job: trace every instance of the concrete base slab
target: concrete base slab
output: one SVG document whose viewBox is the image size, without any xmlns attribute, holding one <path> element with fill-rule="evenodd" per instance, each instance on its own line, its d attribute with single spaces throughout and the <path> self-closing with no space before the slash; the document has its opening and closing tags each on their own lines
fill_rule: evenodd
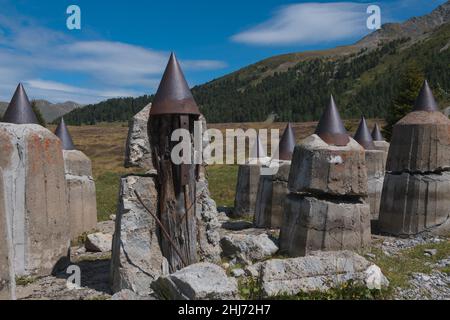
<svg viewBox="0 0 450 320">
<path fill-rule="evenodd" d="M 392 235 L 403 236 L 415 235 L 444 224 L 450 219 L 450 172 L 445 172 L 441 174 L 413 175 L 406 173 L 399 175 L 387 174 L 385 178 L 381 202 L 379 222 L 381 231 Z"/>
<path fill-rule="evenodd" d="M 370 211 L 369 205 L 362 202 L 350 202 L 342 200 L 320 200 L 316 198 L 290 194 L 286 200 L 286 210 L 280 236 L 280 251 L 287 254 L 292 257 L 304 256 L 309 254 L 314 251 L 358 250 L 369 245 L 371 240 Z"/>
</svg>

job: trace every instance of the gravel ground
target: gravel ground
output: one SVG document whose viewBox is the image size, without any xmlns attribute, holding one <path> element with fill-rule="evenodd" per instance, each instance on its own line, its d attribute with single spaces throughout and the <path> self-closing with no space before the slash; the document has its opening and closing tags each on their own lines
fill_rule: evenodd
<svg viewBox="0 0 450 320">
<path fill-rule="evenodd" d="M 75 247 L 71 249 L 71 263 L 81 268 L 81 288 L 75 289 L 68 289 L 67 282 L 68 274 L 63 273 L 53 276 L 30 280 L 29 284 L 17 287 L 17 298 L 24 300 L 84 300 L 111 299 L 109 283 L 110 253 L 89 253 L 82 247 Z M 423 262 L 435 270 L 431 274 L 413 273 L 409 276 L 409 288 L 394 288 L 394 299 L 407 300 L 421 300 L 425 299 L 440 300 L 450 300 L 450 275 L 437 270 L 450 267 L 450 256 L 437 262 Z M 420 245 L 441 243 L 449 239 L 424 234 L 416 237 L 406 239 L 378 236 L 373 236 L 373 246 L 380 249 L 387 256 L 401 255 L 403 251 Z M 106 221 L 98 224 L 97 230 L 104 233 L 112 233 L 114 229 L 114 221 Z M 224 217 L 220 222 L 233 225 L 232 230 L 242 222 L 230 222 Z M 436 255 L 436 250 L 429 249 L 424 251 L 424 256 L 432 256 Z M 375 259 L 375 254 L 365 254 L 370 260 Z"/>
</svg>

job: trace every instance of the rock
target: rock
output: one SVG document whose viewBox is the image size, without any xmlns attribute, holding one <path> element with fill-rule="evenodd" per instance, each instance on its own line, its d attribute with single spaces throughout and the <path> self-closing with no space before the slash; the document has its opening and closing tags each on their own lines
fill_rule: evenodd
<svg viewBox="0 0 450 320">
<path fill-rule="evenodd" d="M 236 278 L 239 278 L 244 276 L 245 275 L 245 271 L 243 269 L 239 268 L 237 269 L 233 269 L 231 272 L 232 276 Z"/>
<path fill-rule="evenodd" d="M 259 182 L 261 174 L 261 165 L 248 164 L 239 166 L 236 190 L 235 205 L 233 215 L 235 217 L 248 217 L 253 218 L 255 212 L 256 200 L 258 189 Z"/>
<path fill-rule="evenodd" d="M 389 286 L 389 282 L 387 278 L 385 277 L 380 268 L 376 265 L 371 265 L 365 272 L 365 283 L 367 288 L 371 290 L 380 290 Z"/>
<path fill-rule="evenodd" d="M 296 146 L 293 157 L 288 185 L 290 193 L 300 193 L 323 194 L 342 196 L 367 196 L 367 169 L 365 163 L 365 152 L 364 148 L 351 138 L 347 146 L 341 147 L 326 144 L 318 135 L 312 135 L 303 140 L 300 145 Z"/>
<path fill-rule="evenodd" d="M 86 155 L 80 151 L 74 150 L 63 150 L 67 195 L 68 210 L 70 217 L 71 240 L 75 240 L 83 233 L 92 231 L 97 226 L 97 216 L 96 193 L 95 183 L 92 177 L 92 167 L 90 159 Z"/>
<path fill-rule="evenodd" d="M 15 298 L 15 280 L 12 262 L 11 259 L 13 253 L 12 252 L 11 240 L 9 236 L 9 224 L 7 220 L 5 208 L 5 199 L 3 177 L 3 173 L 0 167 L 0 300 L 7 300 Z"/>
<path fill-rule="evenodd" d="M 5 123 L 0 123 L 0 143 L 2 150 L 0 154 L 0 165 L 3 169 L 6 202 L 5 200 L 7 218 L 11 221 L 11 237 L 14 250 L 14 268 L 17 276 L 42 276 L 51 274 L 56 265 L 67 260 L 67 254 L 70 247 L 70 218 L 67 208 L 66 186 L 63 154 L 60 140 L 48 130 L 38 125 L 17 125 Z"/>
<path fill-rule="evenodd" d="M 237 281 L 233 278 L 228 278 L 224 270 L 216 265 L 208 263 L 200 263 L 189 266 L 170 275 L 161 277 L 157 281 L 152 284 L 152 287 L 161 299 L 174 300 L 229 300 L 236 299 L 238 295 Z"/>
<path fill-rule="evenodd" d="M 253 227 L 253 223 L 247 221 L 241 220 L 237 221 L 228 221 L 222 224 L 222 228 L 225 229 L 233 231 L 239 231 L 249 229 Z"/>
<path fill-rule="evenodd" d="M 222 224 L 227 222 L 231 220 L 230 219 L 225 212 L 218 212 L 218 214 L 217 218 L 220 223 L 222 223 Z"/>
<path fill-rule="evenodd" d="M 253 265 L 251 266 L 247 266 L 245 269 L 245 274 L 246 276 L 255 278 L 259 277 L 260 273 L 258 269 Z"/>
<path fill-rule="evenodd" d="M 110 300 L 111 300 L 133 301 L 150 300 L 155 300 L 155 298 L 151 296 L 140 296 L 133 292 L 133 291 L 126 289 L 125 289 L 118 292 L 112 296 Z"/>
<path fill-rule="evenodd" d="M 372 260 L 376 258 L 376 255 L 375 254 L 367 253 L 366 252 L 365 256 L 370 259 L 372 259 Z"/>
<path fill-rule="evenodd" d="M 152 291 L 150 287 L 151 283 L 161 276 L 167 274 L 169 268 L 167 260 L 162 255 L 159 243 L 159 234 L 156 223 L 152 216 L 145 210 L 138 200 L 134 193 L 135 189 L 140 195 L 146 205 L 157 215 L 158 195 L 155 184 L 155 176 L 127 176 L 122 178 L 119 195 L 119 202 L 116 220 L 116 226 L 113 241 L 111 265 L 111 285 L 113 292 L 118 292 L 124 289 L 128 289 L 140 295 L 145 296 L 150 295 Z"/>
<path fill-rule="evenodd" d="M 289 193 L 288 186 L 289 173 L 291 168 L 291 161 L 283 161 L 278 164 L 278 170 L 276 174 L 267 176 L 261 176 L 259 184 L 256 202 L 255 219 L 254 219 L 256 227 L 261 228 L 281 228 L 285 205 L 285 201 L 288 194 Z"/>
<path fill-rule="evenodd" d="M 381 287 L 388 285 L 388 281 L 381 273 L 379 268 L 355 253 L 348 251 L 339 251 L 337 252 L 317 252 L 310 256 L 280 260 L 281 259 L 270 260 L 260 263 L 255 267 L 261 269 L 261 276 L 262 292 L 265 297 L 274 297 L 282 294 L 295 295 L 301 292 L 326 291 L 331 288 L 336 287 L 351 280 L 356 283 L 360 283 L 373 288 L 380 286 Z"/>
<path fill-rule="evenodd" d="M 372 220 L 378 220 L 379 216 L 380 205 L 383 186 L 385 173 L 385 154 L 383 151 L 373 150 L 366 150 L 366 162 L 368 181 L 368 202 L 370 206 L 371 216 Z"/>
<path fill-rule="evenodd" d="M 407 172 L 416 173 L 425 173 L 445 170 L 450 168 L 450 120 L 440 112 L 415 111 L 410 113 L 398 122 L 393 129 L 392 139 L 387 162 L 387 171 L 397 173 Z"/>
<path fill-rule="evenodd" d="M 220 242 L 223 252 L 223 256 L 231 259 L 237 257 L 244 260 L 255 261 L 263 260 L 272 256 L 278 251 L 278 247 L 268 236 L 263 230 L 249 229 L 239 232 L 229 233 L 222 238 Z"/>
<path fill-rule="evenodd" d="M 108 234 L 99 233 L 95 233 L 93 234 L 89 234 L 87 237 L 86 244 L 85 242 L 85 247 L 88 252 L 107 252 L 111 251 L 112 245 L 112 235 Z"/>
<path fill-rule="evenodd" d="M 437 254 L 437 250 L 435 249 L 428 249 L 424 250 L 424 253 L 429 256 L 435 256 Z"/>
<path fill-rule="evenodd" d="M 197 184 L 197 203 L 196 207 L 197 225 L 197 229 L 198 233 L 197 238 L 197 248 L 199 258 L 201 262 L 220 263 L 221 257 L 220 245 L 219 244 L 220 238 L 219 229 L 221 225 L 218 219 L 218 214 L 215 201 L 210 196 L 207 181 L 203 174 L 202 174 Z"/>
<path fill-rule="evenodd" d="M 334 199 L 322 200 L 311 197 L 306 197 L 292 194 L 287 197 L 286 204 L 286 210 L 280 236 L 280 251 L 294 257 L 308 255 L 310 252 L 320 250 L 327 251 L 342 250 L 346 249 L 351 250 L 357 250 L 369 246 L 371 240 L 370 217 L 370 210 L 369 206 L 363 202 L 350 202 L 339 199 Z"/>
<path fill-rule="evenodd" d="M 148 136 L 148 122 L 151 104 L 148 104 L 147 106 L 133 117 L 129 124 L 129 131 L 126 146 L 125 163 L 125 167 L 139 167 L 148 171 L 155 171 L 152 160 L 152 156 L 150 144 Z"/>
<path fill-rule="evenodd" d="M 397 299 L 412 300 L 450 300 L 450 277 L 446 273 L 435 271 L 428 275 L 417 273 L 412 274 L 411 278 L 407 287 L 400 289 L 398 288 L 395 293 Z"/>
<path fill-rule="evenodd" d="M 425 175 L 404 173 L 400 175 L 394 174 L 388 174 L 386 175 L 383 189 L 379 220 L 380 230 L 386 233 L 398 236 L 411 235 L 415 235 L 425 231 L 432 231 L 437 227 L 444 229 L 450 230 L 449 221 L 449 215 L 450 199 L 448 195 L 450 192 L 450 172 L 444 172 L 441 174 L 429 174 Z"/>
</svg>

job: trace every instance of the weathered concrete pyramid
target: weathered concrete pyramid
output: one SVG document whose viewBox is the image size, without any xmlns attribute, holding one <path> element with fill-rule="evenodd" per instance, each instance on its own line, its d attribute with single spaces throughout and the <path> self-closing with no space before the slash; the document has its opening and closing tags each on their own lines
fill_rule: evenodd
<svg viewBox="0 0 450 320">
<path fill-rule="evenodd" d="M 255 213 L 256 201 L 261 173 L 262 166 L 267 163 L 268 160 L 265 148 L 264 148 L 259 135 L 258 134 L 256 140 L 250 150 L 248 163 L 239 166 L 236 189 L 235 202 L 233 215 L 236 217 L 248 217 L 253 218 Z"/>
<path fill-rule="evenodd" d="M 379 125 L 376 123 L 372 132 L 372 136 L 375 147 L 378 150 L 384 151 L 385 153 L 385 163 L 387 159 L 387 155 L 389 151 L 390 144 L 386 141 L 385 140 L 381 133 L 381 131 Z"/>
<path fill-rule="evenodd" d="M 291 165 L 292 156 L 295 146 L 295 135 L 290 122 L 286 127 L 279 144 L 278 155 L 278 159 L 273 159 L 269 165 L 275 169 L 273 175 L 262 175 L 260 178 L 256 200 L 255 211 L 255 217 L 254 221 L 256 226 L 262 228 L 280 228 L 282 224 L 282 219 L 284 211 L 285 203 L 286 198 L 289 192 L 287 187 Z"/>
<path fill-rule="evenodd" d="M 10 239 L 9 232 L 10 228 L 7 219 L 5 207 L 5 198 L 3 176 L 3 172 L 0 167 L 0 300 L 9 300 L 15 298 L 15 278 L 14 274 L 12 261 L 13 257 L 13 252 Z"/>
<path fill-rule="evenodd" d="M 5 113 L 3 118 L 3 122 L 17 124 L 38 124 L 38 121 L 29 101 L 28 97 L 22 84 L 19 84 L 15 92 Z"/>
<path fill-rule="evenodd" d="M 381 197 L 385 173 L 385 162 L 386 156 L 384 151 L 377 150 L 370 132 L 367 125 L 366 119 L 362 117 L 359 127 L 354 138 L 357 142 L 365 148 L 366 163 L 368 180 L 368 201 L 370 205 L 372 220 L 378 220 Z"/>
<path fill-rule="evenodd" d="M 95 183 L 92 177 L 92 166 L 91 161 L 83 152 L 76 150 L 71 136 L 63 118 L 61 118 L 60 122 L 54 134 L 61 140 L 63 151 L 65 174 L 67 193 L 67 204 L 70 217 L 70 236 L 72 240 L 76 240 L 82 233 L 91 231 L 96 228 L 97 220 L 96 195 Z"/>
<path fill-rule="evenodd" d="M 449 227 L 450 205 L 450 199 L 448 195 L 450 191 L 450 120 L 439 111 L 429 85 L 425 82 L 419 94 L 413 111 L 407 115 L 394 126 L 392 140 L 387 163 L 387 173 L 384 184 L 380 212 L 380 231 L 396 235 L 412 235 L 439 227 L 441 231 Z"/>
<path fill-rule="evenodd" d="M 295 149 L 292 161 L 288 185 L 290 193 L 287 198 L 286 205 L 280 237 L 280 247 L 281 251 L 291 256 L 302 256 L 318 250 L 330 251 L 348 249 L 359 249 L 370 244 L 370 207 L 363 201 L 367 196 L 367 171 L 365 161 L 365 151 L 358 143 L 347 135 L 333 99 L 322 117 L 315 134 L 303 140 Z"/>
<path fill-rule="evenodd" d="M 150 111 L 150 116 L 153 116 L 165 114 L 187 114 L 200 115 L 198 107 L 193 97 L 183 73 L 176 57 L 174 53 L 172 53 L 164 73 L 158 89 L 153 100 L 152 107 Z"/>
</svg>

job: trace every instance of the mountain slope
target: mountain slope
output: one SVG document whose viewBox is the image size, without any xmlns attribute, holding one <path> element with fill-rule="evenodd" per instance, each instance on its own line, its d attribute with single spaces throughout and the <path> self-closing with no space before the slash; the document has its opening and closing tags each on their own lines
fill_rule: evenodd
<svg viewBox="0 0 450 320">
<path fill-rule="evenodd" d="M 54 104 L 49 102 L 45 100 L 35 100 L 38 108 L 41 112 L 46 122 L 51 122 L 60 117 L 78 108 L 83 106 L 75 102 L 69 101 L 62 103 L 58 103 Z M 3 115 L 6 110 L 8 106 L 8 102 L 0 102 L 0 115 Z"/>
<path fill-rule="evenodd" d="M 438 98 L 443 105 L 449 101 L 447 92 L 450 92 L 450 40 L 450 0 L 427 15 L 412 19 L 400 24 L 386 24 L 379 30 L 369 35 L 352 45 L 339 47 L 329 50 L 287 54 L 269 58 L 220 78 L 192 89 L 194 96 L 202 111 L 210 122 L 233 122 L 264 121 L 268 115 L 275 113 L 281 121 L 303 121 L 316 120 L 320 115 L 331 93 L 334 94 L 344 117 L 351 118 L 364 114 L 369 117 L 383 117 L 397 91 L 399 84 L 399 75 L 411 64 L 417 64 L 438 94 Z M 100 121 L 119 121 L 128 119 L 133 114 L 132 110 L 138 110 L 150 101 L 152 97 L 135 99 L 115 99 L 74 111 L 67 115 L 67 121 L 72 124 L 93 123 Z"/>
</svg>

